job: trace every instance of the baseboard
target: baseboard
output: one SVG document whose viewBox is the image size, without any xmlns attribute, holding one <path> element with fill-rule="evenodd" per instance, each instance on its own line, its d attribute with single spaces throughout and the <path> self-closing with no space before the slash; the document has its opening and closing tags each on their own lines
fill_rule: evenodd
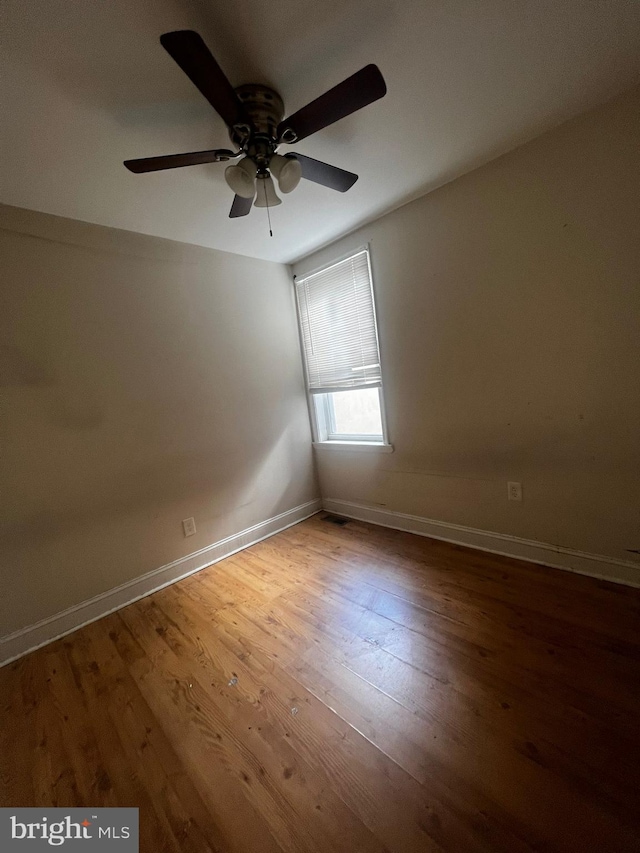
<svg viewBox="0 0 640 853">
<path fill-rule="evenodd" d="M 26 654 L 157 591 L 269 537 L 317 513 L 321 508 L 321 500 L 317 499 L 298 506 L 161 567 L 32 625 L 0 638 L 0 667 Z"/>
<path fill-rule="evenodd" d="M 337 499 L 323 499 L 323 508 L 335 514 L 460 545 L 468 546 L 479 550 L 578 573 L 599 579 L 634 587 L 640 587 L 640 564 L 602 555 L 598 555 L 541 542 L 411 515 Z"/>
</svg>

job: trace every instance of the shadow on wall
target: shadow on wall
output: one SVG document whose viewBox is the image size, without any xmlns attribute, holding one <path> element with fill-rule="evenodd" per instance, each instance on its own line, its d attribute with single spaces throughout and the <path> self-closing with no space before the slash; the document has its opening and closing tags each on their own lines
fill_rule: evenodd
<svg viewBox="0 0 640 853">
<path fill-rule="evenodd" d="M 214 533 L 217 540 L 291 507 L 286 499 L 294 482 L 290 430 L 287 426 L 269 448 L 247 447 L 241 467 L 237 460 L 237 452 L 218 447 L 209 453 L 181 453 L 161 456 L 154 460 L 132 466 L 107 483 L 95 483 L 92 470 L 86 470 L 79 490 L 83 492 L 81 500 L 55 501 L 55 483 L 51 483 L 50 493 L 41 506 L 16 523 L 3 523 L 0 541 L 5 547 L 17 549 L 28 546 L 40 545 L 57 538 L 77 535 L 119 517 L 125 518 L 148 509 L 152 518 L 159 518 L 162 507 L 179 506 L 191 501 L 194 506 L 207 506 L 207 516 L 201 521 L 210 525 L 221 524 L 223 529 Z M 248 508 L 259 500 L 261 509 L 260 518 L 253 518 Z M 177 532 L 180 519 L 176 518 Z"/>
<path fill-rule="evenodd" d="M 48 397 L 48 421 L 59 428 L 74 431 L 92 430 L 98 428 L 105 418 L 104 409 L 95 388 L 71 389 L 62 387 L 57 373 L 48 366 L 14 346 L 2 345 L 0 349 L 0 387 L 14 390 L 25 389 L 48 391 L 55 389 L 54 397 Z"/>
<path fill-rule="evenodd" d="M 39 388 L 51 387 L 56 384 L 56 373 L 14 346 L 0 345 L 0 387 L 9 388 L 21 387 L 25 386 Z"/>
</svg>

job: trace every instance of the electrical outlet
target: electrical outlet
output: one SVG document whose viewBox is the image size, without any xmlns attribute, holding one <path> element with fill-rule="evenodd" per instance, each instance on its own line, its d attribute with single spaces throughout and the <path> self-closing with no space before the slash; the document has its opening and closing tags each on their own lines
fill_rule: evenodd
<svg viewBox="0 0 640 853">
<path fill-rule="evenodd" d="M 522 484 L 518 482 L 507 482 L 508 490 L 508 500 L 521 502 L 523 498 L 522 493 Z"/>
<path fill-rule="evenodd" d="M 196 532 L 196 526 L 194 518 L 190 517 L 182 521 L 184 536 L 187 537 L 194 535 Z"/>
</svg>

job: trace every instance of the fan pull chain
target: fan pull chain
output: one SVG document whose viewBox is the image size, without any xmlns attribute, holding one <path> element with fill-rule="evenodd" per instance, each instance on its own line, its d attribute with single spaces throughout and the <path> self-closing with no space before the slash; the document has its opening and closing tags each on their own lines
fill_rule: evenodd
<svg viewBox="0 0 640 853">
<path fill-rule="evenodd" d="M 268 219 L 269 229 L 270 236 L 273 237 L 273 234 L 271 226 L 270 216 L 270 212 L 269 208 L 267 191 L 266 180 L 262 180 L 264 190 L 266 207 Z"/>
</svg>

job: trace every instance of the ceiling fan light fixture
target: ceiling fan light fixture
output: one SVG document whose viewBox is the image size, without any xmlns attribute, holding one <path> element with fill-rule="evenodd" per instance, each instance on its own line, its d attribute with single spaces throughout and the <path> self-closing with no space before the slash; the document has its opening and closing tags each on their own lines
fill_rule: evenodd
<svg viewBox="0 0 640 853">
<path fill-rule="evenodd" d="M 250 158 L 245 157 L 236 165 L 228 166 L 225 170 L 225 179 L 229 187 L 233 190 L 235 194 L 243 198 L 253 198 L 256 192 L 256 165 Z"/>
<path fill-rule="evenodd" d="M 269 208 L 274 207 L 282 203 L 281 199 L 277 196 L 274 183 L 270 175 L 259 175 L 257 179 L 257 188 L 254 206 L 260 208 Z"/>
<path fill-rule="evenodd" d="M 276 177 L 280 191 L 286 194 L 291 192 L 296 189 L 302 177 L 302 167 L 299 161 L 295 157 L 285 156 L 274 154 L 269 163 L 269 171 Z"/>
</svg>

